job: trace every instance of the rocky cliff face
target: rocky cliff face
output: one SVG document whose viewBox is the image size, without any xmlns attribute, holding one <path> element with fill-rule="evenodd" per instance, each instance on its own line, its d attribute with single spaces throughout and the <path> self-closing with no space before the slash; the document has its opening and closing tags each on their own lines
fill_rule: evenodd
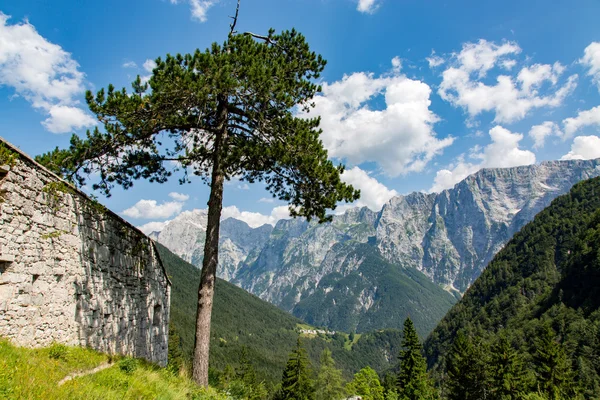
<svg viewBox="0 0 600 400">
<path fill-rule="evenodd" d="M 376 225 L 377 234 L 376 245 L 384 257 L 391 262 L 411 266 L 423 272 L 435 282 L 455 288 L 462 292 L 474 281 L 492 258 L 516 232 L 558 196 L 567 192 L 576 182 L 600 175 L 600 160 L 547 161 L 538 165 L 501 169 L 484 169 L 468 177 L 453 188 L 437 194 L 414 193 L 407 196 L 399 196 L 392 199 L 383 207 Z"/>
<path fill-rule="evenodd" d="M 265 225 L 252 229 L 244 222 L 231 218 L 221 221 L 218 276 L 227 280 L 233 280 L 244 263 L 252 261 L 268 239 L 273 227 L 269 225 Z M 207 210 L 197 210 L 185 211 L 170 222 L 162 231 L 153 233 L 149 236 L 158 241 L 184 260 L 201 268 L 202 263 L 207 221 Z"/>
<path fill-rule="evenodd" d="M 320 224 L 299 219 L 279 221 L 273 229 L 268 226 L 252 229 L 242 222 L 231 219 L 222 223 L 219 275 L 264 299 L 305 318 L 309 318 L 306 310 L 316 310 L 311 299 L 319 296 L 319 308 L 333 308 L 322 312 L 327 316 L 314 320 L 325 323 L 334 319 L 330 314 L 336 312 L 333 300 L 324 301 L 331 290 L 344 291 L 357 298 L 353 312 L 366 313 L 375 304 L 382 308 L 375 280 L 369 283 L 359 269 L 365 258 L 357 255 L 356 248 L 365 244 L 374 248 L 388 263 L 405 268 L 413 268 L 425 274 L 430 280 L 451 291 L 464 292 L 479 275 L 491 259 L 513 235 L 556 197 L 567 192 L 576 182 L 600 175 L 600 160 L 548 161 L 537 165 L 503 169 L 484 169 L 468 177 L 453 188 L 436 194 L 415 193 L 394 197 L 379 212 L 356 208 L 334 217 L 332 223 Z M 158 234 L 158 240 L 186 260 L 201 266 L 206 216 L 204 210 L 182 213 Z M 357 273 L 361 281 L 360 286 L 341 288 L 335 284 Z M 432 293 L 435 304 L 445 303 L 444 293 Z M 382 275 L 370 274 L 380 280 Z M 359 317 L 356 324 L 364 324 Z M 353 328 L 346 324 L 344 329 Z"/>
</svg>

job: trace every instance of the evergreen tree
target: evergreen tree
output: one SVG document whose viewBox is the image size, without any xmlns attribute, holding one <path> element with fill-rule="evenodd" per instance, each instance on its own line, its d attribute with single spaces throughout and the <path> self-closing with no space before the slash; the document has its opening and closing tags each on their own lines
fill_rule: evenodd
<svg viewBox="0 0 600 400">
<path fill-rule="evenodd" d="M 176 331 L 174 326 L 170 323 L 169 328 L 168 355 L 168 369 L 175 374 L 179 374 L 184 366 L 184 357 L 180 338 Z"/>
<path fill-rule="evenodd" d="M 539 391 L 544 394 L 551 400 L 568 399 L 574 397 L 574 375 L 572 371 L 571 366 L 563 346 L 555 340 L 555 331 L 548 325 L 544 326 L 540 335 L 536 338 L 535 343 L 534 365 L 536 374 Z"/>
<path fill-rule="evenodd" d="M 291 216 L 317 217 L 320 222 L 331 219 L 326 214 L 327 209 L 334 209 L 339 201 L 354 201 L 360 193 L 341 181 L 342 165 L 336 166 L 330 161 L 320 139 L 319 118 L 303 118 L 295 116 L 297 106 L 307 111 L 315 104 L 310 101 L 321 88 L 315 83 L 327 62 L 309 49 L 304 36 L 293 30 L 277 34 L 271 29 L 266 36 L 235 32 L 238 14 L 237 10 L 229 35 L 223 46 L 215 43 L 208 49 L 184 55 L 167 55 L 165 59 L 159 58 L 148 82 L 143 82 L 139 75 L 132 85 L 132 91 L 116 90 L 112 84 L 93 95 L 90 90 L 85 94 L 88 106 L 103 126 L 103 132 L 96 127 L 84 140 L 73 134 L 68 150 L 58 150 L 40 156 L 38 160 L 54 171 L 81 185 L 91 173 L 97 173 L 98 181 L 92 186 L 108 195 L 115 184 L 127 189 L 138 179 L 147 179 L 151 182 L 165 183 L 176 171 L 181 173 L 180 182 L 189 182 L 188 172 L 201 177 L 211 185 L 201 279 L 199 286 L 193 366 L 193 378 L 199 385 L 208 386 L 210 326 L 218 257 L 219 234 L 224 182 L 235 176 L 250 183 L 262 181 L 273 196 L 288 203 Z"/>
<path fill-rule="evenodd" d="M 248 351 L 246 346 L 243 346 L 240 353 L 240 363 L 238 368 L 236 372 L 236 376 L 238 380 L 242 381 L 246 386 L 252 387 L 256 385 L 257 381 L 256 377 L 256 373 L 248 357 Z"/>
<path fill-rule="evenodd" d="M 385 400 L 384 395 L 384 390 L 380 383 L 379 378 L 375 370 L 367 366 L 355 374 L 353 380 L 347 385 L 346 389 L 349 395 L 358 395 L 364 400 Z"/>
<path fill-rule="evenodd" d="M 400 352 L 400 370 L 398 376 L 398 385 L 399 397 L 404 400 L 433 399 L 438 397 L 436 391 L 431 382 L 427 374 L 426 367 L 426 362 L 422 354 L 422 346 L 413 323 L 410 318 L 407 318 L 404 323 L 402 347 L 404 348 Z"/>
<path fill-rule="evenodd" d="M 301 344 L 300 338 L 298 338 L 297 345 L 290 355 L 283 373 L 281 388 L 278 399 L 283 400 L 315 400 L 315 393 L 311 377 L 311 372 L 309 362 L 305 351 Z"/>
<path fill-rule="evenodd" d="M 316 396 L 316 400 L 336 400 L 343 399 L 346 393 L 341 370 L 335 368 L 335 362 L 332 357 L 331 352 L 328 348 L 325 348 L 322 353 L 320 359 L 320 366 L 315 384 Z"/>
<path fill-rule="evenodd" d="M 463 332 L 459 331 L 446 358 L 446 364 L 447 376 L 445 383 L 447 390 L 447 397 L 451 400 L 478 400 L 486 397 L 486 366 L 484 354 L 479 347 L 475 346 Z"/>
<path fill-rule="evenodd" d="M 513 347 L 505 334 L 500 334 L 498 341 L 491 347 L 490 374 L 490 398 L 500 400 L 510 400 L 521 399 L 529 386 L 527 375 L 522 357 Z"/>
</svg>

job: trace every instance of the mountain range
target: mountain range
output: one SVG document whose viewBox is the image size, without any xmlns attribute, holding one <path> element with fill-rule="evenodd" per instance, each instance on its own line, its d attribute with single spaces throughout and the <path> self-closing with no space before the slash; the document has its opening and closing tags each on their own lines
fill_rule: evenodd
<svg viewBox="0 0 600 400">
<path fill-rule="evenodd" d="M 231 218 L 223 221 L 221 226 L 219 276 L 311 323 L 334 329 L 359 332 L 377 328 L 399 328 L 407 314 L 413 318 L 421 335 L 427 335 L 444 314 L 479 275 L 488 263 L 513 235 L 558 196 L 568 192 L 575 183 L 600 175 L 600 160 L 570 160 L 566 161 L 550 161 L 535 165 L 501 169 L 484 169 L 464 179 L 453 188 L 437 193 L 414 193 L 393 197 L 378 211 L 362 208 L 352 208 L 340 215 L 335 215 L 330 223 L 320 224 L 300 219 L 278 221 L 274 227 L 267 225 L 252 229 L 246 223 Z M 206 223 L 206 210 L 185 211 L 152 236 L 179 256 L 197 266 L 201 265 Z"/>
</svg>

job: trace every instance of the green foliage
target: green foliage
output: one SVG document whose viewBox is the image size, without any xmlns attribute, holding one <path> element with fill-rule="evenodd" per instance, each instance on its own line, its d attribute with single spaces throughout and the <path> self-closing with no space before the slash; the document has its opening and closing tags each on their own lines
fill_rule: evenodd
<svg viewBox="0 0 600 400">
<path fill-rule="evenodd" d="M 136 359 L 129 357 L 125 357 L 118 362 L 119 369 L 124 372 L 124 373 L 129 374 L 133 373 L 138 367 L 138 362 Z"/>
<path fill-rule="evenodd" d="M 522 399 L 526 389 L 531 386 L 528 372 L 526 369 L 522 354 L 518 353 L 505 334 L 501 334 L 496 342 L 492 345 L 490 357 L 489 370 L 491 392 L 489 397 L 493 399 L 503 400 Z"/>
<path fill-rule="evenodd" d="M 278 400 L 315 400 L 315 391 L 314 384 L 311 378 L 311 367 L 305 351 L 298 338 L 296 347 L 291 353 L 283 373 L 280 392 L 276 396 Z"/>
<path fill-rule="evenodd" d="M 345 398 L 346 393 L 342 376 L 342 371 L 336 368 L 335 367 L 335 362 L 329 349 L 324 349 L 321 355 L 320 365 L 315 383 L 316 400 L 339 400 Z"/>
<path fill-rule="evenodd" d="M 104 131 L 96 128 L 83 139 L 74 135 L 67 150 L 58 149 L 37 158 L 43 164 L 81 184 L 92 171 L 99 172 L 99 181 L 93 187 L 108 193 L 116 184 L 128 189 L 138 178 L 160 183 L 166 182 L 175 171 L 170 170 L 170 160 L 177 160 L 182 167 L 180 181 L 188 182 L 188 168 L 196 175 L 209 179 L 215 160 L 219 160 L 219 169 L 226 179 L 236 175 L 249 182 L 263 181 L 274 196 L 291 204 L 290 212 L 295 215 L 328 220 L 326 210 L 340 201 L 354 201 L 360 193 L 340 180 L 343 166 L 333 166 L 320 140 L 319 119 L 295 117 L 294 110 L 298 105 L 307 110 L 312 106 L 311 99 L 321 88 L 315 83 L 326 63 L 321 56 L 311 52 L 304 36 L 293 30 L 276 34 L 271 29 L 266 40 L 256 40 L 250 35 L 230 35 L 223 45 L 215 43 L 208 49 L 184 55 L 178 54 L 156 59 L 156 66 L 148 83 L 142 83 L 140 76 L 132 84 L 132 91 L 116 90 L 112 84 L 93 95 L 89 90 L 85 95 L 89 107 L 103 125 Z M 167 141 L 160 133 L 167 134 Z"/>
<path fill-rule="evenodd" d="M 217 279 L 211 330 L 211 351 L 210 364 L 213 369 L 223 371 L 228 365 L 235 370 L 239 368 L 241 348 L 246 348 L 247 356 L 255 368 L 258 381 L 265 381 L 267 385 L 276 383 L 287 362 L 287 355 L 293 348 L 298 337 L 298 328 L 302 321 L 251 294 L 221 279 Z M 303 344 L 313 365 L 317 365 L 324 348 L 329 348 L 337 364 L 342 370 L 344 378 L 349 379 L 365 365 L 369 365 L 378 371 L 383 371 L 393 367 L 385 354 L 399 354 L 402 332 L 394 330 L 383 330 L 357 336 L 356 342 L 350 347 L 345 348 L 348 343 L 348 335 L 338 331 L 334 336 L 305 338 Z M 196 298 L 200 276 L 200 270 L 176 256 L 163 246 L 157 244 L 164 265 L 173 285 L 171 292 L 171 323 L 180 338 L 185 360 L 189 362 L 194 344 L 195 315 L 197 304 Z M 307 325 L 303 329 L 313 328 Z"/>
<path fill-rule="evenodd" d="M 443 382 L 446 386 L 448 399 L 453 400 L 478 400 L 486 397 L 487 380 L 485 352 L 481 350 L 481 345 L 477 343 L 473 343 L 471 338 L 467 337 L 463 332 L 459 332 L 457 338 L 455 339 L 446 359 L 446 363 L 447 379 Z"/>
<path fill-rule="evenodd" d="M 55 344 L 47 348 L 31 349 L 13 346 L 6 340 L 0 338 L 0 398 L 4 400 L 36 399 L 43 400 L 153 400 L 157 399 L 172 400 L 188 399 L 207 400 L 228 400 L 227 396 L 218 393 L 213 389 L 201 389 L 187 378 L 177 376 L 168 371 L 138 360 L 138 368 L 130 374 L 121 370 L 118 363 L 99 372 L 74 379 L 59 386 L 59 382 L 68 375 L 90 370 L 111 361 L 111 357 L 85 348 L 64 346 Z"/>
<path fill-rule="evenodd" d="M 573 379 L 573 375 L 570 364 L 563 346 L 555 340 L 555 332 L 550 326 L 546 326 L 541 333 L 535 340 L 535 352 L 533 356 L 534 367 L 537 377 L 538 390 L 552 400 L 567 399 L 574 397 Z"/>
<path fill-rule="evenodd" d="M 57 343 L 53 343 L 49 348 L 48 350 L 48 354 L 51 359 L 67 361 L 68 350 L 68 347 L 62 344 Z"/>
<path fill-rule="evenodd" d="M 0 166 L 2 166 L 6 165 L 10 167 L 13 167 L 16 163 L 18 159 L 18 154 L 7 147 L 5 143 L 1 142 L 0 143 Z"/>
<path fill-rule="evenodd" d="M 371 367 L 365 367 L 355 374 L 353 380 L 347 385 L 346 389 L 349 395 L 359 395 L 364 400 L 384 400 L 384 390 L 379 380 L 377 373 Z"/>
<path fill-rule="evenodd" d="M 174 374 L 179 374 L 184 369 L 185 365 L 185 359 L 181 345 L 181 340 L 174 326 L 170 324 L 169 329 L 168 354 L 168 364 L 167 368 Z"/>
<path fill-rule="evenodd" d="M 490 353 L 493 361 L 479 368 L 485 375 L 487 396 L 493 398 L 521 398 L 518 396 L 541 396 L 549 398 L 577 398 L 594 399 L 600 397 L 600 348 L 600 292 L 599 255 L 600 243 L 600 178 L 594 178 L 575 185 L 569 193 L 556 199 L 508 242 L 466 293 L 462 300 L 454 306 L 428 338 L 425 347 L 428 361 L 439 382 L 446 376 L 450 381 L 451 369 L 461 360 L 453 354 Z M 537 372 L 520 374 L 521 369 Z M 468 355 L 472 359 L 479 360 L 481 356 Z"/>
<path fill-rule="evenodd" d="M 410 318 L 407 318 L 404 323 L 402 347 L 399 357 L 400 361 L 400 370 L 398 376 L 398 391 L 400 399 L 413 400 L 437 399 L 438 395 L 429 378 L 426 369 L 426 362 L 422 352 L 422 346 L 414 326 Z"/>
</svg>

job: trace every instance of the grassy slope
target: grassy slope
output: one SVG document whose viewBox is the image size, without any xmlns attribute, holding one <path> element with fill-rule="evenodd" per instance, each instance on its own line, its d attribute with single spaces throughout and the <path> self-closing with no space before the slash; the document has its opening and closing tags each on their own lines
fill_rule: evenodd
<svg viewBox="0 0 600 400">
<path fill-rule="evenodd" d="M 216 394 L 213 390 L 205 391 L 199 388 L 188 379 L 183 377 L 175 377 L 164 369 L 160 369 L 140 361 L 127 359 L 128 362 L 134 362 L 137 366 L 132 372 L 125 372 L 120 366 L 123 361 L 117 361 L 112 366 L 97 373 L 73 379 L 58 387 L 58 382 L 70 374 L 91 369 L 109 361 L 109 357 L 91 350 L 82 348 L 71 348 L 56 345 L 49 348 L 33 350 L 14 346 L 4 339 L 0 339 L 0 399 L 23 399 L 65 400 L 72 399 L 100 400 L 125 399 L 186 399 L 225 400 L 224 396 Z"/>
<path fill-rule="evenodd" d="M 289 354 L 295 344 L 299 334 L 297 329 L 303 322 L 295 317 L 231 284 L 219 279 L 217 282 L 214 302 L 211 339 L 211 367 L 222 370 L 227 364 L 236 366 L 243 346 L 247 347 L 249 357 L 261 378 L 273 383 L 279 381 Z M 320 336 L 304 338 L 304 344 L 315 367 L 321 351 L 327 346 L 331 349 L 335 360 L 347 378 L 364 366 L 369 365 L 380 372 L 395 365 L 402 334 L 396 330 L 387 330 L 362 335 L 349 350 L 344 348 L 348 341 L 348 334 L 339 333 L 332 337 Z M 163 261 L 173 284 L 171 306 L 171 322 L 181 338 L 184 352 L 190 358 L 193 346 L 197 293 L 200 271 L 195 267 L 179 258 L 162 246 L 158 245 Z"/>
</svg>

